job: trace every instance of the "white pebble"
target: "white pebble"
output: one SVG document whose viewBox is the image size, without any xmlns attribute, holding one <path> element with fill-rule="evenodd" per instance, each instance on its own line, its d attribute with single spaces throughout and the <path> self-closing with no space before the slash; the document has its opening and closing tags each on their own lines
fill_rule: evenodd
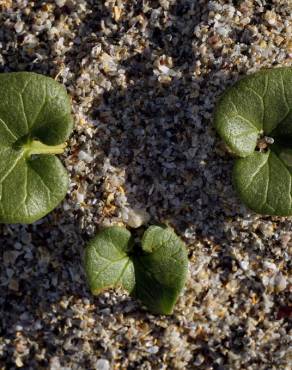
<svg viewBox="0 0 292 370">
<path fill-rule="evenodd" d="M 241 261 L 240 260 L 239 264 L 242 270 L 247 271 L 249 267 L 249 262 L 245 260 Z"/>
<path fill-rule="evenodd" d="M 159 349 L 159 347 L 157 346 L 153 346 L 149 348 L 148 347 L 147 352 L 148 352 L 152 354 L 154 354 L 158 353 Z"/>
<path fill-rule="evenodd" d="M 59 370 L 61 369 L 61 365 L 59 359 L 59 357 L 55 356 L 51 358 L 50 361 L 49 369 L 52 370 Z"/>
<path fill-rule="evenodd" d="M 100 359 L 96 361 L 96 364 L 95 369 L 98 370 L 110 370 L 110 364 L 108 360 L 104 359 Z"/>
<path fill-rule="evenodd" d="M 90 163 L 93 159 L 93 157 L 84 151 L 81 150 L 78 155 L 79 160 L 81 160 L 85 162 Z"/>
<path fill-rule="evenodd" d="M 274 11 L 267 11 L 265 15 L 265 18 L 269 24 L 273 26 L 274 25 L 275 25 L 277 21 L 276 14 Z"/>
<path fill-rule="evenodd" d="M 231 28 L 228 26 L 221 26 L 216 29 L 216 30 L 218 34 L 224 37 L 227 37 L 231 31 Z"/>
<path fill-rule="evenodd" d="M 76 194 L 76 198 L 78 203 L 83 203 L 84 201 L 84 194 L 82 193 L 77 192 Z"/>
<path fill-rule="evenodd" d="M 158 68 L 163 74 L 168 74 L 170 70 L 167 66 L 163 65 L 159 65 Z"/>
<path fill-rule="evenodd" d="M 67 211 L 70 209 L 70 204 L 66 202 L 64 202 L 63 204 L 63 208 L 66 212 Z"/>
<path fill-rule="evenodd" d="M 285 290 L 287 286 L 287 282 L 285 277 L 284 277 L 282 273 L 278 273 L 280 274 L 277 274 L 274 280 L 274 285 L 277 291 L 279 292 Z"/>
<path fill-rule="evenodd" d="M 67 0 L 55 0 L 56 5 L 59 7 L 63 7 L 65 5 L 66 1 Z"/>
<path fill-rule="evenodd" d="M 130 209 L 123 210 L 122 215 L 123 221 L 129 226 L 133 228 L 137 228 L 144 224 L 148 222 L 150 218 L 149 214 L 144 210 L 140 209 L 134 209 L 128 208 Z"/>
<path fill-rule="evenodd" d="M 23 30 L 24 26 L 24 22 L 20 21 L 18 21 L 14 26 L 16 33 L 21 33 Z"/>
<path fill-rule="evenodd" d="M 204 355 L 199 354 L 196 358 L 196 359 L 194 363 L 194 364 L 196 367 L 202 365 L 205 360 L 203 356 Z"/>
<path fill-rule="evenodd" d="M 92 57 L 96 57 L 100 55 L 98 54 L 100 54 L 102 50 L 101 45 L 97 45 L 93 47 L 91 51 L 91 55 Z"/>
<path fill-rule="evenodd" d="M 277 266 L 273 263 L 268 261 L 264 261 L 263 264 L 264 268 L 267 269 L 274 271 L 277 271 Z"/>
</svg>

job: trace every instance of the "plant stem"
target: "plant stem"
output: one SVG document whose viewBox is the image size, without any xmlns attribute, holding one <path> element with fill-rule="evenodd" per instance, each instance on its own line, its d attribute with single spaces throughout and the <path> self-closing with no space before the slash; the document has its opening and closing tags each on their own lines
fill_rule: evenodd
<svg viewBox="0 0 292 370">
<path fill-rule="evenodd" d="M 35 155 L 40 154 L 62 154 L 64 151 L 66 147 L 66 143 L 63 143 L 58 145 L 52 146 L 44 144 L 42 142 L 35 140 L 33 140 L 24 145 L 24 148 L 26 152 L 27 156 Z"/>
</svg>

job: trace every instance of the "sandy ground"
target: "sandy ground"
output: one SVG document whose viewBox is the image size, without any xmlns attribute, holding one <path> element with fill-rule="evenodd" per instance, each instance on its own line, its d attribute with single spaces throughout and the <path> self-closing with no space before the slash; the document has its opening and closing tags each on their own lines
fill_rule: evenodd
<svg viewBox="0 0 292 370">
<path fill-rule="evenodd" d="M 32 225 L 0 225 L 0 369 L 158 369 L 275 370 L 288 369 L 289 329 L 289 268 L 292 243 L 291 218 L 265 217 L 253 214 L 240 203 L 231 185 L 232 159 L 214 132 L 212 114 L 216 100 L 222 91 L 239 77 L 265 67 L 292 65 L 292 0 L 257 1 L 133 0 L 58 0 L 54 1 L 0 0 L 0 72 L 27 70 L 49 75 L 65 85 L 72 99 L 75 129 L 62 160 L 70 173 L 71 183 L 66 200 L 47 217 Z M 171 317 L 153 316 L 122 292 L 107 292 L 93 299 L 86 286 L 82 266 L 83 247 L 100 225 L 121 224 L 135 226 L 139 225 L 139 209 L 143 211 L 143 222 L 168 222 L 186 242 L 189 250 L 190 268 L 188 283 Z"/>
</svg>

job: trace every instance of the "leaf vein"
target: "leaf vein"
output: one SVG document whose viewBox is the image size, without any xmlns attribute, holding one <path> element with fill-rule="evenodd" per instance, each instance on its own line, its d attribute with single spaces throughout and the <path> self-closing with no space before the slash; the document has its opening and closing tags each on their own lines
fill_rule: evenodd
<svg viewBox="0 0 292 370">
<path fill-rule="evenodd" d="M 28 186 L 27 188 L 28 183 L 27 179 L 28 173 L 28 168 L 29 167 L 25 166 L 25 170 L 26 174 L 24 177 L 25 181 L 24 188 L 24 196 L 23 200 L 19 203 L 19 205 L 15 210 L 13 214 L 16 214 L 21 207 L 23 205 L 25 209 L 26 214 L 28 215 L 27 207 L 26 206 L 26 202 L 28 194 Z"/>
<path fill-rule="evenodd" d="M 261 209 L 265 204 L 268 206 L 269 206 L 267 202 L 269 188 L 270 180 L 270 172 L 269 163 L 268 161 L 267 172 L 267 183 L 264 196 L 262 204 L 260 206 Z M 262 165 L 261 169 L 263 167 Z"/>
<path fill-rule="evenodd" d="M 263 126 L 264 121 L 264 117 L 265 107 L 263 95 L 262 97 L 254 88 L 247 86 L 245 88 L 252 91 L 259 98 L 261 102 L 262 108 L 262 112 L 261 116 L 262 124 Z"/>
<path fill-rule="evenodd" d="M 248 130 L 244 132 L 238 134 L 232 135 L 235 139 L 236 138 L 249 135 L 249 134 L 256 133 L 254 129 L 250 130 Z"/>
<path fill-rule="evenodd" d="M 94 277 L 94 278 L 95 284 L 97 280 L 102 273 L 108 269 L 108 268 L 111 264 L 112 263 L 108 263 L 105 267 L 98 271 L 94 272 L 93 271 Z"/>
<path fill-rule="evenodd" d="M 30 168 L 39 178 L 46 189 L 48 197 L 48 201 L 51 202 L 51 193 L 53 193 L 46 183 L 45 182 L 40 174 L 31 166 L 30 167 Z"/>
<path fill-rule="evenodd" d="M 286 116 L 285 119 L 290 112 L 290 108 L 288 102 L 288 100 L 286 94 L 283 78 L 282 74 L 279 75 L 281 76 L 280 79 L 283 91 L 283 95 L 285 103 L 286 106 L 288 111 L 285 115 Z"/>
<path fill-rule="evenodd" d="M 269 80 L 268 82 L 268 77 L 266 74 L 264 79 L 265 81 L 265 85 L 263 95 L 263 101 L 264 99 L 268 89 L 268 84 Z"/>
<path fill-rule="evenodd" d="M 17 138 L 15 134 L 10 130 L 8 126 L 3 119 L 0 118 L 0 121 L 7 132 L 16 140 L 17 140 Z"/>
<path fill-rule="evenodd" d="M 27 129 L 27 133 L 29 131 L 29 127 L 27 117 L 25 110 L 23 98 L 22 93 L 18 93 L 19 97 L 20 97 L 22 112 L 23 112 L 24 120 L 26 124 Z"/>
<path fill-rule="evenodd" d="M 243 191 L 246 191 L 247 188 L 249 188 L 253 181 L 256 176 L 266 164 L 268 160 L 269 156 L 270 155 L 268 155 L 266 160 L 264 161 L 262 165 L 258 167 L 258 168 L 251 177 L 250 180 L 250 181 L 243 189 Z"/>
<path fill-rule="evenodd" d="M 47 97 L 45 94 L 44 99 L 38 112 L 35 118 L 33 123 L 32 124 L 30 129 L 32 130 L 36 124 L 37 120 L 42 112 L 47 103 Z"/>
<path fill-rule="evenodd" d="M 263 96 L 262 96 L 253 88 L 249 86 L 245 86 L 245 89 L 252 91 L 253 93 L 259 97 L 263 104 Z"/>
<path fill-rule="evenodd" d="M 14 163 L 8 170 L 1 179 L 0 182 L 1 185 L 7 178 L 14 169 L 18 163 L 23 157 L 23 152 L 21 152 L 21 154 L 16 159 Z"/>
<path fill-rule="evenodd" d="M 127 256 L 126 254 L 122 257 L 118 259 L 114 260 L 109 259 L 101 255 L 96 248 L 93 248 L 97 258 L 98 258 L 98 257 L 103 259 L 107 261 L 110 261 L 112 263 L 118 262 L 126 258 Z M 118 251 L 120 251 L 119 249 Z"/>
<path fill-rule="evenodd" d="M 128 266 L 130 262 L 130 261 L 129 257 L 128 260 L 125 264 L 115 283 L 116 286 L 122 277 Z"/>
<path fill-rule="evenodd" d="M 241 118 L 241 119 L 245 121 L 251 126 L 258 132 L 259 131 L 257 127 L 248 119 L 244 117 L 238 113 L 237 112 L 237 116 Z"/>
</svg>

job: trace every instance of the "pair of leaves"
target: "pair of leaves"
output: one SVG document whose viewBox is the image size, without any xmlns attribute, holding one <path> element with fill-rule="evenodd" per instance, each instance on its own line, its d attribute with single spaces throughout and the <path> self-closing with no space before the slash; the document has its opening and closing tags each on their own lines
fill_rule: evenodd
<svg viewBox="0 0 292 370">
<path fill-rule="evenodd" d="M 68 137 L 72 129 L 71 104 L 64 87 L 52 79 L 38 74 L 25 72 L 0 74 L 0 223 L 31 223 L 49 213 L 65 197 L 68 186 L 68 176 L 62 164 L 53 154 L 63 153 L 64 147 L 63 143 Z"/>
<path fill-rule="evenodd" d="M 218 132 L 232 152 L 240 158 L 236 160 L 233 173 L 234 183 L 240 197 L 247 206 L 257 212 L 262 214 L 286 216 L 292 215 L 292 119 L 292 68 L 286 67 L 268 70 L 264 70 L 244 78 L 238 82 L 224 93 L 217 106 L 215 114 L 215 125 Z M 274 139 L 274 143 L 264 152 L 257 151 L 257 142 L 260 136 L 267 136 Z"/>
<path fill-rule="evenodd" d="M 185 245 L 172 229 L 158 226 L 152 226 L 147 229 L 142 238 L 141 247 L 136 246 L 130 232 L 124 228 L 114 226 L 103 230 L 88 244 L 85 254 L 85 269 L 89 285 L 93 294 L 97 294 L 106 289 L 120 286 L 125 289 L 131 294 L 143 302 L 152 312 L 166 314 L 171 314 L 176 301 L 185 283 L 187 272 L 188 261 Z"/>
</svg>

